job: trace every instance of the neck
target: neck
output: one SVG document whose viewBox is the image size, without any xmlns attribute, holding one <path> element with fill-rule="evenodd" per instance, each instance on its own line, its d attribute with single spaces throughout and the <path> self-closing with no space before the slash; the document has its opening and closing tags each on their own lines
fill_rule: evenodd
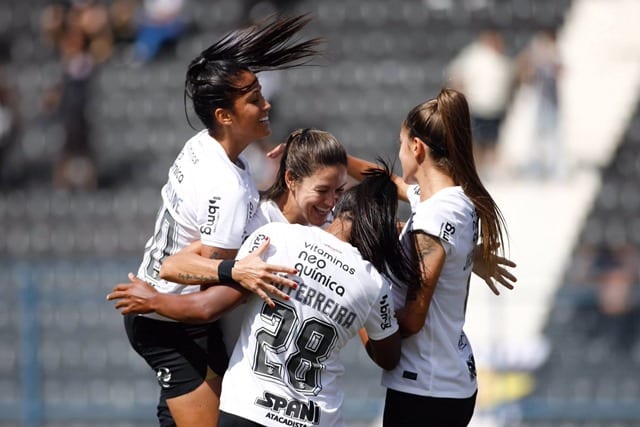
<svg viewBox="0 0 640 427">
<path fill-rule="evenodd" d="M 228 135 L 218 134 L 214 134 L 210 129 L 209 135 L 217 141 L 222 147 L 230 160 L 234 163 L 240 167 L 244 167 L 238 159 L 240 155 L 244 150 L 251 142 L 240 142 L 235 140 Z"/>
<path fill-rule="evenodd" d="M 452 177 L 446 173 L 434 167 L 429 168 L 421 168 L 416 175 L 416 179 L 420 187 L 421 201 L 423 201 L 427 199 L 437 192 L 445 188 L 457 186 Z"/>
<path fill-rule="evenodd" d="M 274 201 L 284 216 L 290 224 L 298 224 L 307 225 L 307 221 L 299 215 L 298 209 L 293 197 L 289 197 L 291 192 L 287 192 Z"/>
</svg>

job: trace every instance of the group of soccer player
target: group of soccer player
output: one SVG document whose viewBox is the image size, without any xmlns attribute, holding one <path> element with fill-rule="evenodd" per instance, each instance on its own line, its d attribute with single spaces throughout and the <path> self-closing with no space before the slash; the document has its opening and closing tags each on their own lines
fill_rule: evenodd
<svg viewBox="0 0 640 427">
<path fill-rule="evenodd" d="M 321 39 L 296 39 L 309 20 L 308 16 L 274 17 L 255 26 L 231 32 L 197 56 L 187 69 L 185 91 L 205 129 L 188 140 L 172 165 L 162 192 L 162 204 L 137 275 L 129 274 L 130 283 L 118 284 L 108 297 L 123 314 L 129 342 L 156 373 L 160 391 L 157 414 L 160 426 L 343 426 L 340 349 L 357 334 L 370 358 L 382 368 L 382 383 L 387 389 L 383 419 L 384 426 L 467 426 L 473 414 L 478 389 L 472 349 L 463 331 L 470 276 L 474 271 L 497 293 L 495 282 L 512 289 L 515 278 L 506 268 L 515 264 L 497 254 L 505 245 L 505 225 L 500 211 L 478 177 L 473 158 L 469 110 L 463 93 L 448 89 L 411 109 L 401 124 L 398 145 L 402 176 L 393 175 L 388 164 L 353 158 L 332 134 L 316 129 L 297 129 L 269 155 L 281 158 L 274 184 L 261 194 L 257 190 L 242 150 L 270 134 L 269 113 L 271 106 L 262 95 L 257 73 L 300 66 L 319 54 Z M 396 216 L 399 199 L 410 203 L 412 213 L 399 234 Z M 347 174 L 361 182 L 347 190 Z"/>
</svg>

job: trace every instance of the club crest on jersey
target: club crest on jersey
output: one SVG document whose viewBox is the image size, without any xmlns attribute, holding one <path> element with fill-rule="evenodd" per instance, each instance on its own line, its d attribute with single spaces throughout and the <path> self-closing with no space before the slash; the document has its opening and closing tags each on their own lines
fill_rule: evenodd
<svg viewBox="0 0 640 427">
<path fill-rule="evenodd" d="M 220 208 L 218 204 L 221 199 L 220 197 L 213 197 L 209 200 L 208 204 L 207 219 L 205 225 L 200 227 L 200 232 L 204 234 L 211 235 L 215 228 L 215 224 L 218 217 L 218 212 L 219 208 Z"/>
<path fill-rule="evenodd" d="M 455 226 L 448 222 L 445 222 L 441 224 L 440 231 L 440 238 L 448 242 L 451 242 L 452 237 L 455 233 Z"/>
<path fill-rule="evenodd" d="M 295 399 L 290 399 L 265 391 L 262 397 L 256 399 L 255 404 L 270 411 L 266 417 L 281 424 L 289 426 L 307 426 L 309 422 L 314 425 L 319 424 L 320 414 L 320 408 L 316 403 L 310 400 L 305 402 Z M 297 420 L 301 421 L 300 423 L 292 421 Z"/>
</svg>

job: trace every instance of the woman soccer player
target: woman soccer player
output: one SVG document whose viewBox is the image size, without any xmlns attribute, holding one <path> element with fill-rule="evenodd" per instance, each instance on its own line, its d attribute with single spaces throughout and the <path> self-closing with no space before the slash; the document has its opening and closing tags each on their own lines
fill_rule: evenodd
<svg viewBox="0 0 640 427">
<path fill-rule="evenodd" d="M 516 265 L 496 254 L 503 247 L 505 224 L 499 209 L 479 179 L 473 157 L 469 111 L 464 94 L 450 89 L 443 89 L 438 96 L 415 107 L 410 111 L 401 125 L 399 143 L 399 157 L 402 167 L 402 179 L 395 179 L 400 195 L 410 202 L 412 213 L 400 235 L 404 248 L 415 248 L 422 267 L 421 286 L 417 288 L 394 283 L 393 290 L 399 325 L 403 336 L 401 360 L 394 369 L 383 373 L 382 384 L 387 387 L 383 420 L 384 426 L 466 426 L 473 416 L 477 391 L 475 363 L 471 346 L 463 330 L 470 277 L 476 259 L 481 267 L 478 272 L 497 294 L 492 277 L 508 288 L 516 278 L 498 264 Z M 367 167 L 368 163 L 350 157 L 350 173 L 357 177 L 361 169 Z"/>
<path fill-rule="evenodd" d="M 202 255 L 219 260 L 233 259 L 244 238 L 244 229 L 258 208 L 258 195 L 247 163 L 241 154 L 248 145 L 270 134 L 269 113 L 271 106 L 262 96 L 260 84 L 256 76 L 260 71 L 284 69 L 300 65 L 317 53 L 318 39 L 291 41 L 310 20 L 304 16 L 288 18 L 276 18 L 262 25 L 232 32 L 205 50 L 190 63 L 186 74 L 185 93 L 191 100 L 195 111 L 205 128 L 188 140 L 169 170 L 167 183 L 162 189 L 162 205 L 158 214 L 153 235 L 146 244 L 144 257 L 137 274 L 162 293 L 179 295 L 199 291 L 199 286 L 187 286 L 162 279 L 158 273 L 166 257 L 197 240 L 202 241 Z M 176 322 L 158 314 L 125 316 L 125 327 L 132 346 L 156 373 L 160 388 L 158 415 L 161 426 L 214 426 L 217 421 L 221 376 L 226 369 L 228 361 L 218 324 L 190 325 Z M 216 277 L 223 280 L 232 278 L 231 264 L 218 261 Z M 270 276 L 279 283 L 281 279 Z"/>
<path fill-rule="evenodd" d="M 265 257 L 266 262 L 293 263 L 298 271 L 298 289 L 289 290 L 289 300 L 276 299 L 274 308 L 241 288 L 223 285 L 211 288 L 199 295 L 172 296 L 158 293 L 142 281 L 116 286 L 109 299 L 120 299 L 115 306 L 125 312 L 147 312 L 152 310 L 182 321 L 212 321 L 248 297 L 247 308 L 240 338 L 235 347 L 224 382 L 219 426 L 279 425 L 295 423 L 323 426 L 343 426 L 340 410 L 344 396 L 337 383 L 343 369 L 339 359 L 340 349 L 364 327 L 368 335 L 365 345 L 371 358 L 383 368 L 390 369 L 398 362 L 400 339 L 392 307 L 388 282 L 380 272 L 389 273 L 396 279 L 410 284 L 419 274 L 417 264 L 408 257 L 399 244 L 395 216 L 397 205 L 397 190 L 388 170 L 374 169 L 361 184 L 349 190 L 337 204 L 335 220 L 325 229 L 278 223 L 271 223 L 256 230 L 242 246 L 238 256 L 266 248 L 262 243 L 267 237 L 271 243 Z"/>
</svg>

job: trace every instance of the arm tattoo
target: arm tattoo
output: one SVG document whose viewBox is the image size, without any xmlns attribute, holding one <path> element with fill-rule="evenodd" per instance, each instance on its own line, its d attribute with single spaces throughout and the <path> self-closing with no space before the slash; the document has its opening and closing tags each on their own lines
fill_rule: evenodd
<svg viewBox="0 0 640 427">
<path fill-rule="evenodd" d="M 183 273 L 181 272 L 177 274 L 179 278 L 185 282 L 182 283 L 193 283 L 191 282 L 200 283 L 204 283 L 217 282 L 218 278 L 214 276 L 195 275 L 188 273 Z"/>
<path fill-rule="evenodd" d="M 414 244 L 422 274 L 421 284 L 423 288 L 430 286 L 428 278 L 431 274 L 429 266 L 429 259 L 434 254 L 435 254 L 440 244 L 439 239 L 423 232 L 413 232 Z M 416 292 L 412 292 L 407 296 L 413 299 L 417 298 Z"/>
</svg>

